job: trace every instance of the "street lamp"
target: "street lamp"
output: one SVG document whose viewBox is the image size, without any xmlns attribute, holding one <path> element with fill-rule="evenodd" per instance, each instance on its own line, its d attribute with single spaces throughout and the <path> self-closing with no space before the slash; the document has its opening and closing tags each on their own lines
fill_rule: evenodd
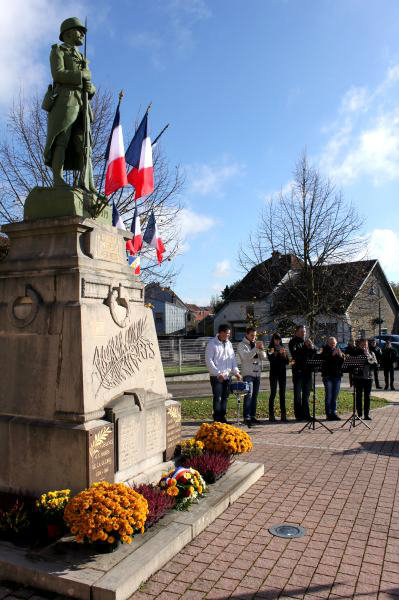
<svg viewBox="0 0 399 600">
<path fill-rule="evenodd" d="M 378 305 L 378 321 L 379 333 L 378 338 L 379 336 L 379 342 L 381 342 L 381 327 L 383 320 L 382 322 L 381 315 L 381 301 L 383 298 L 379 286 L 372 286 L 369 291 L 369 295 L 371 296 L 375 296 L 377 297 Z"/>
</svg>

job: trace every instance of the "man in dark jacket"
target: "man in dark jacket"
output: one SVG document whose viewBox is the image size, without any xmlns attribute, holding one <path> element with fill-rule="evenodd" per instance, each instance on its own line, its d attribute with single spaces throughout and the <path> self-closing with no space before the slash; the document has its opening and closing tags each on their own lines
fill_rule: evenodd
<svg viewBox="0 0 399 600">
<path fill-rule="evenodd" d="M 354 373 L 354 381 L 357 413 L 360 418 L 362 417 L 364 407 L 364 420 L 372 420 L 369 414 L 370 406 L 370 396 L 372 384 L 372 374 L 374 365 L 378 363 L 374 353 L 369 351 L 367 339 L 363 338 L 359 340 L 359 345 L 355 356 L 365 356 L 367 360 L 361 369 L 356 369 Z"/>
<path fill-rule="evenodd" d="M 306 327 L 302 325 L 296 328 L 295 333 L 289 343 L 289 349 L 293 361 L 292 366 L 292 373 L 294 392 L 294 412 L 296 420 L 310 420 L 309 400 L 312 382 L 312 371 L 307 366 L 307 360 L 313 357 L 316 351 L 310 339 L 306 339 Z"/>
<path fill-rule="evenodd" d="M 381 363 L 384 371 L 385 385 L 385 390 L 388 390 L 388 379 L 389 377 L 390 389 L 395 391 L 394 384 L 394 364 L 397 359 L 396 353 L 392 346 L 391 342 L 387 341 L 383 350 L 382 351 Z"/>
<path fill-rule="evenodd" d="M 368 344 L 370 352 L 373 352 L 377 360 L 377 364 L 373 365 L 374 378 L 375 382 L 375 387 L 378 389 L 382 389 L 382 387 L 379 382 L 379 370 L 381 362 L 382 354 L 381 348 L 378 346 L 376 340 L 372 338 L 373 339 L 370 339 Z"/>
</svg>

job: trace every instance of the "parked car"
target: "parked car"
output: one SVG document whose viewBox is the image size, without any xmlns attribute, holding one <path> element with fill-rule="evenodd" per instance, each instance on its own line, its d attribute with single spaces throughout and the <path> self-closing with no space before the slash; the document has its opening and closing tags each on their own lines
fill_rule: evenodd
<svg viewBox="0 0 399 600">
<path fill-rule="evenodd" d="M 382 349 L 383 349 L 387 341 L 391 342 L 392 347 L 396 353 L 397 365 L 398 367 L 399 359 L 399 335 L 393 334 L 381 334 L 381 336 L 374 336 L 374 338 L 377 342 L 378 346 Z"/>
</svg>

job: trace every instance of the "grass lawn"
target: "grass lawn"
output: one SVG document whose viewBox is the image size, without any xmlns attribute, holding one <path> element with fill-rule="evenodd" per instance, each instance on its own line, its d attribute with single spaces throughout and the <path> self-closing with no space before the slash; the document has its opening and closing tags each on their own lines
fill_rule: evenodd
<svg viewBox="0 0 399 600">
<path fill-rule="evenodd" d="M 196 420 L 201 421 L 212 417 L 212 398 L 210 397 L 197 397 L 181 399 L 182 420 Z M 341 390 L 337 404 L 337 410 L 338 414 L 352 413 L 353 400 L 351 391 L 347 390 Z M 258 397 L 257 414 L 257 418 L 268 418 L 268 404 L 269 392 L 261 392 Z M 316 415 L 324 416 L 324 388 L 316 388 Z M 231 420 L 236 418 L 237 412 L 237 402 L 235 396 L 230 396 L 228 401 L 227 416 Z M 294 417 L 293 404 L 293 394 L 292 390 L 287 390 L 286 399 L 287 416 L 292 418 Z M 371 409 L 379 407 L 388 403 L 384 399 L 371 397 Z M 278 396 L 275 402 L 275 413 L 278 418 L 280 414 Z M 242 412 L 242 403 L 241 401 L 241 414 Z M 312 401 L 312 395 L 310 400 Z"/>
<path fill-rule="evenodd" d="M 178 368 L 179 367 L 173 366 L 169 367 L 164 367 L 164 372 L 165 376 L 179 375 L 186 374 L 192 374 L 208 372 L 207 368 L 204 365 L 203 367 L 199 366 L 182 366 L 180 372 Z"/>
</svg>

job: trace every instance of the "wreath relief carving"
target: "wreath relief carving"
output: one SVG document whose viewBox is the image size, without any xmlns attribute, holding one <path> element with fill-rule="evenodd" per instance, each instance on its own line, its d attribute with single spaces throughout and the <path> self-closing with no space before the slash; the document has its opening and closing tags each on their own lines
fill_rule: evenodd
<svg viewBox="0 0 399 600">
<path fill-rule="evenodd" d="M 141 362 L 154 359 L 155 355 L 154 343 L 149 339 L 145 337 L 146 321 L 146 316 L 133 323 L 125 332 L 112 337 L 106 345 L 95 348 L 93 363 L 92 381 L 98 381 L 98 386 L 96 392 L 96 396 L 101 388 L 107 389 L 111 389 L 119 385 L 135 373 L 139 371 Z"/>
</svg>

